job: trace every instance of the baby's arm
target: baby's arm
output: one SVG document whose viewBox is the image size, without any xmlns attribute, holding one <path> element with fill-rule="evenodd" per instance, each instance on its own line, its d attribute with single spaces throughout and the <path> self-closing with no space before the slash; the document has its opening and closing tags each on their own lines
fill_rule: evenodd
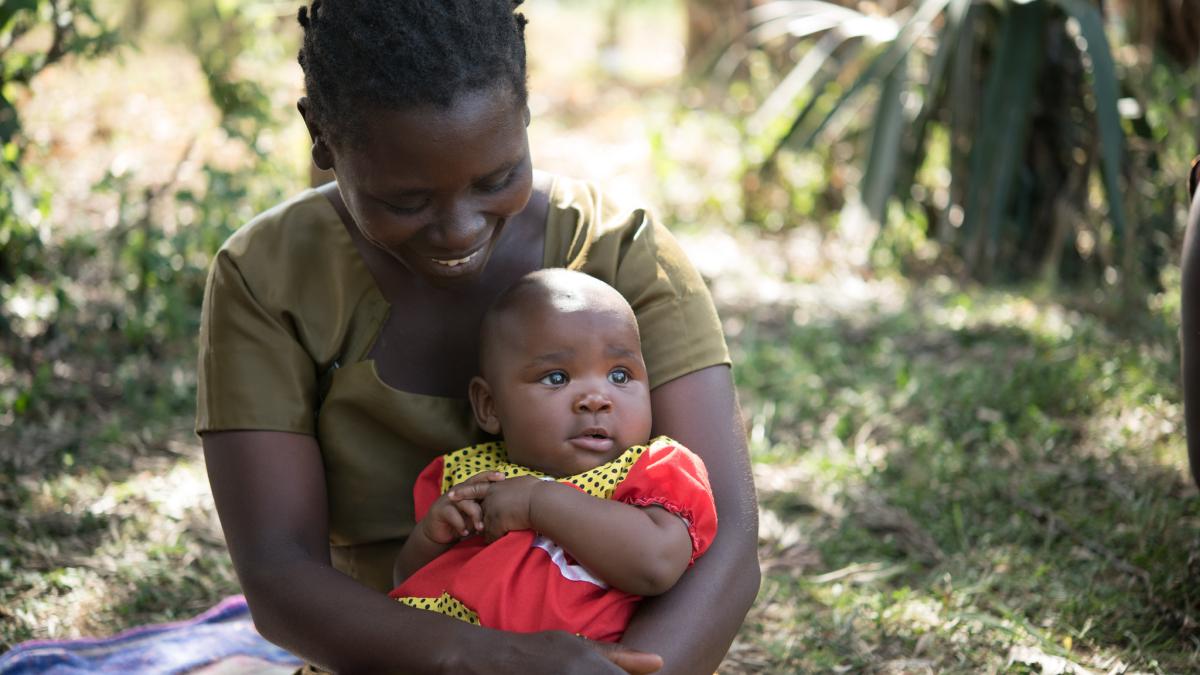
<svg viewBox="0 0 1200 675">
<path fill-rule="evenodd" d="M 425 517 L 419 522 L 405 542 L 394 565 L 394 583 L 398 585 L 411 574 L 443 553 L 464 537 L 483 530 L 483 520 L 479 497 L 485 494 L 489 482 L 503 479 L 503 474 L 496 472 L 478 474 L 451 488 L 431 505 Z M 469 485 L 476 485 L 476 490 L 465 489 Z"/>
<path fill-rule="evenodd" d="M 526 476 L 489 484 L 483 502 L 485 536 L 491 541 L 511 530 L 532 529 L 552 539 L 582 564 L 609 584 L 623 591 L 644 596 L 658 595 L 670 589 L 688 567 L 692 552 L 691 536 L 683 519 L 658 506 L 638 507 L 615 501 L 598 499 L 567 485 Z"/>
</svg>

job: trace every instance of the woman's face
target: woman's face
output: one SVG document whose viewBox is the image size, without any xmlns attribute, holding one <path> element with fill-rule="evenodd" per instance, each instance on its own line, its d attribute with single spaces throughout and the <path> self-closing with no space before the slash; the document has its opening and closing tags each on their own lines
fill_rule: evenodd
<svg viewBox="0 0 1200 675">
<path fill-rule="evenodd" d="M 528 111 L 505 86 L 460 95 L 449 108 L 423 107 L 405 110 L 381 110 L 368 113 L 364 137 L 357 143 L 331 147 L 339 190 L 348 210 L 365 238 L 400 261 L 411 272 L 438 286 L 453 286 L 476 279 L 484 268 L 508 219 L 523 211 L 531 195 L 532 173 L 526 130 Z"/>
</svg>

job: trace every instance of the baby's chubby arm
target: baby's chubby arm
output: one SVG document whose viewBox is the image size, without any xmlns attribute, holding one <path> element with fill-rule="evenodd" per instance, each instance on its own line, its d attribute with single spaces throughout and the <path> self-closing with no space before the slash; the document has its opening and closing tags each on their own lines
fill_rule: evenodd
<svg viewBox="0 0 1200 675">
<path fill-rule="evenodd" d="M 484 529 L 483 512 L 475 491 L 470 486 L 482 488 L 477 494 L 486 494 L 486 487 L 490 482 L 502 480 L 504 474 L 497 472 L 484 472 L 475 475 L 450 489 L 436 500 L 405 542 L 394 565 L 394 583 L 398 585 L 411 574 L 443 553 L 460 540 Z"/>
<path fill-rule="evenodd" d="M 486 493 L 482 498 L 484 535 L 490 542 L 513 530 L 532 529 L 552 539 L 586 567 L 612 586 L 630 593 L 646 596 L 658 595 L 670 589 L 688 567 L 692 552 L 692 542 L 686 525 L 681 518 L 660 507 L 638 507 L 615 501 L 598 499 L 565 484 L 524 476 L 480 485 L 475 490 Z"/>
</svg>

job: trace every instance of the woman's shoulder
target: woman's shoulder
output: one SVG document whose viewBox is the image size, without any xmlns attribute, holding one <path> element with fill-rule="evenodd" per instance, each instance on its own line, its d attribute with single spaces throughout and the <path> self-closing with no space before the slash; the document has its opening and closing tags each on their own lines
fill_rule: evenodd
<svg viewBox="0 0 1200 675">
<path fill-rule="evenodd" d="M 545 236 L 545 266 L 578 269 L 613 284 L 611 275 L 630 251 L 638 248 L 657 250 L 655 229 L 663 229 L 650 209 L 635 200 L 615 196 L 604 190 L 595 182 L 555 175 L 549 194 L 549 207 Z"/>
<path fill-rule="evenodd" d="M 216 265 L 235 268 L 247 286 L 260 299 L 278 307 L 299 302 L 324 306 L 342 299 L 327 297 L 332 288 L 358 296 L 371 286 L 371 279 L 356 252 L 353 243 L 328 199 L 317 190 L 308 189 L 259 214 L 232 234 L 218 251 Z"/>
<path fill-rule="evenodd" d="M 708 366 L 730 363 L 718 317 L 703 279 L 688 260 L 686 254 L 654 212 L 632 200 L 612 198 L 591 182 L 557 177 L 550 191 L 550 208 L 547 220 L 544 267 L 565 267 L 583 272 L 613 286 L 628 300 L 637 316 L 643 349 L 652 387 Z"/>
<path fill-rule="evenodd" d="M 556 227 L 572 232 L 578 229 L 586 229 L 594 237 L 610 235 L 641 226 L 650 218 L 650 211 L 645 204 L 633 199 L 618 197 L 602 189 L 596 182 L 554 174 L 550 179 L 549 198 L 550 207 L 548 226 L 552 229 Z"/>
<path fill-rule="evenodd" d="M 314 189 L 308 189 L 259 214 L 233 233 L 222 245 L 220 252 L 237 260 L 278 259 L 282 262 L 296 261 L 301 264 L 309 261 L 295 258 L 320 255 L 321 249 L 342 239 L 348 239 L 332 206 L 324 196 Z"/>
</svg>

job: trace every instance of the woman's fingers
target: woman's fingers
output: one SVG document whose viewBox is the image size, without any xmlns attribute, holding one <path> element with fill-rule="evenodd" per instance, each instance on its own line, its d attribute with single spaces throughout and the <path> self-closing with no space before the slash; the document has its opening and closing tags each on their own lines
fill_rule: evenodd
<svg viewBox="0 0 1200 675">
<path fill-rule="evenodd" d="M 614 664 L 630 675 L 646 675 L 659 671 L 663 666 L 663 658 L 656 654 L 629 649 L 618 644 L 614 644 L 593 642 L 592 644 L 607 658 Z"/>
</svg>

